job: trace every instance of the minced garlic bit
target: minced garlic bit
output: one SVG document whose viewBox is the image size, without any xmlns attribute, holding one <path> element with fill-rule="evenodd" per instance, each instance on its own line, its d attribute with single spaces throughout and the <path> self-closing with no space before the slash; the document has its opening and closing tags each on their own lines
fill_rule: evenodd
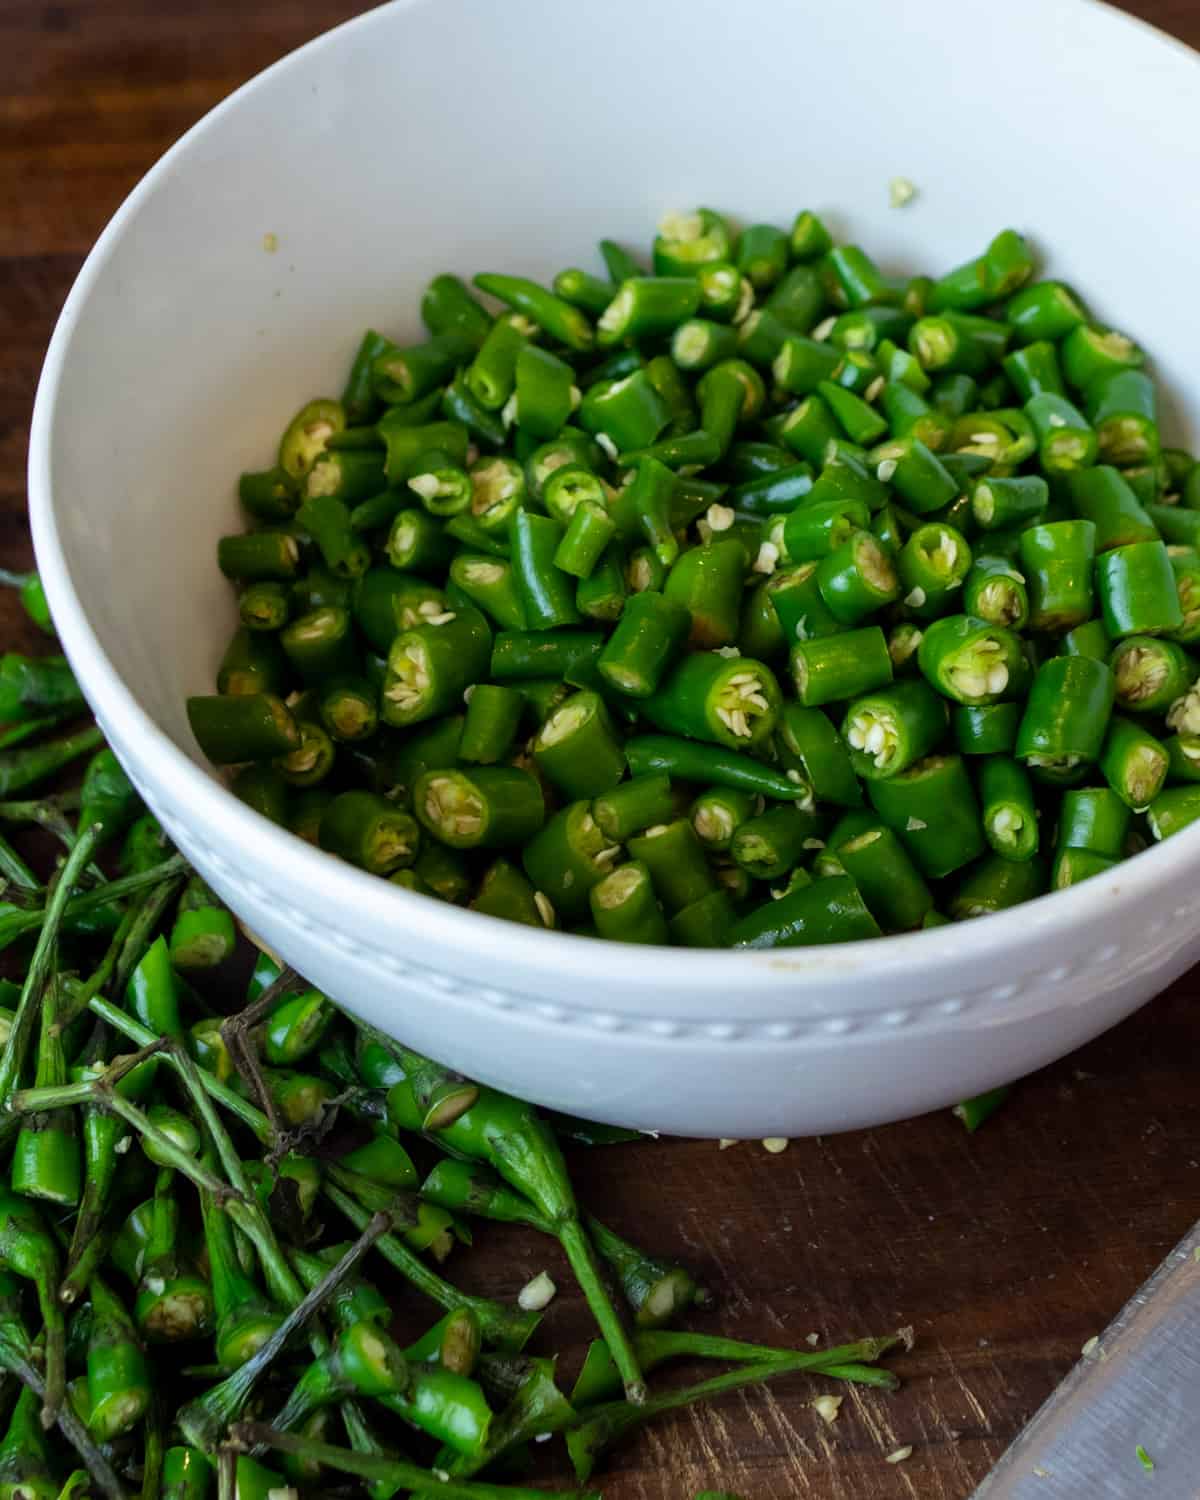
<svg viewBox="0 0 1200 1500">
<path fill-rule="evenodd" d="M 912 832 L 925 830 L 928 826 L 926 822 L 911 815 L 906 822 L 905 831 Z"/>
<path fill-rule="evenodd" d="M 911 202 L 918 192 L 915 185 L 909 178 L 898 176 L 891 179 L 889 186 L 889 205 L 894 208 L 901 208 Z"/>
<path fill-rule="evenodd" d="M 554 928 L 556 920 L 556 916 L 554 908 L 548 897 L 541 891 L 534 891 L 534 903 L 541 921 L 546 928 Z"/>
<path fill-rule="evenodd" d="M 884 459 L 877 465 L 876 476 L 881 483 L 889 483 L 894 475 L 898 466 L 898 461 L 894 459 Z"/>
<path fill-rule="evenodd" d="M 556 1285 L 546 1272 L 541 1272 L 522 1288 L 518 1295 L 518 1306 L 524 1311 L 540 1311 L 546 1308 L 556 1295 Z"/>
<path fill-rule="evenodd" d="M 913 1449 L 912 1445 L 905 1445 L 896 1449 L 886 1457 L 885 1461 L 890 1464 L 898 1464 L 908 1459 L 913 1454 Z"/>
<path fill-rule="evenodd" d="M 716 648 L 714 654 L 726 659 L 731 659 L 740 657 L 741 653 L 739 648 L 735 646 L 725 646 Z"/>
<path fill-rule="evenodd" d="M 714 502 L 708 509 L 706 513 L 706 521 L 713 532 L 722 532 L 731 528 L 736 518 L 734 509 Z"/>
<path fill-rule="evenodd" d="M 1086 1358 L 1090 1358 L 1099 1349 L 1099 1336 L 1091 1336 L 1083 1345 L 1081 1351 L 1081 1355 Z"/>
<path fill-rule="evenodd" d="M 816 1347 L 821 1339 L 818 1333 L 813 1332 L 806 1336 L 806 1343 L 811 1347 Z"/>
<path fill-rule="evenodd" d="M 810 337 L 815 341 L 821 342 L 828 339 L 837 321 L 837 315 L 831 315 L 821 322 L 812 330 Z"/>
<path fill-rule="evenodd" d="M 752 571 L 769 575 L 775 571 L 779 557 L 779 549 L 772 543 L 765 541 L 761 543 Z"/>
<path fill-rule="evenodd" d="M 832 1425 L 837 1419 L 844 1397 L 826 1394 L 817 1397 L 811 1403 L 812 1407 L 825 1422 Z"/>
<path fill-rule="evenodd" d="M 268 232 L 263 235 L 262 242 L 262 248 L 266 253 L 271 254 L 275 253 L 278 249 L 279 245 L 278 236 L 272 232 Z"/>
<path fill-rule="evenodd" d="M 612 438 L 606 433 L 602 432 L 596 434 L 596 441 L 603 451 L 614 463 L 618 457 L 618 450 L 616 445 Z"/>
<path fill-rule="evenodd" d="M 789 1138 L 775 1137 L 762 1139 L 762 1144 L 765 1150 L 771 1154 L 780 1154 L 787 1150 L 789 1143 Z"/>
<path fill-rule="evenodd" d="M 719 1150 L 724 1151 L 733 1146 L 740 1143 L 737 1138 L 721 1138 L 718 1143 Z"/>
</svg>

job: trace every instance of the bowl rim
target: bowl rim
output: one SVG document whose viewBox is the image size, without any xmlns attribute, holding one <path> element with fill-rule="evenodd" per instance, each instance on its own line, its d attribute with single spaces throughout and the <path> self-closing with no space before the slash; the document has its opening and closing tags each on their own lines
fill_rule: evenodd
<svg viewBox="0 0 1200 1500">
<path fill-rule="evenodd" d="M 606 1009 L 643 1015 L 655 997 L 685 989 L 694 1002 L 728 1002 L 735 983 L 785 1001 L 795 1018 L 817 1013 L 822 988 L 837 977 L 886 979 L 924 966 L 971 964 L 994 980 L 1007 974 L 1028 940 L 1040 942 L 1104 919 L 1113 898 L 1132 903 L 1186 889 L 1186 877 L 1200 865 L 1200 823 L 1077 886 L 1046 894 L 989 918 L 852 943 L 755 951 L 632 945 L 528 928 L 418 895 L 332 858 L 244 805 L 157 726 L 113 665 L 84 614 L 59 535 L 52 472 L 61 379 L 80 315 L 129 224 L 162 183 L 184 164 L 198 141 L 238 108 L 243 97 L 336 43 L 344 32 L 386 24 L 390 15 L 430 0 L 390 0 L 315 37 L 262 70 L 213 107 L 158 159 L 121 203 L 85 259 L 55 325 L 38 383 L 30 431 L 28 474 L 29 511 L 36 555 L 62 642 L 98 715 L 112 725 L 114 742 L 170 803 L 187 809 L 187 824 L 204 828 L 204 838 L 216 847 L 237 848 L 252 842 L 267 863 L 287 866 L 294 879 L 321 893 L 326 912 L 353 910 L 358 924 L 392 936 L 419 934 L 422 950 L 469 953 L 472 969 L 491 958 L 565 976 L 594 961 L 601 964 L 607 988 Z M 1057 0 L 1077 15 L 1086 8 L 1200 64 L 1200 52 L 1104 0 Z M 858 1007 L 866 1014 L 887 1011 L 895 1002 L 885 986 Z M 322 925 L 336 933 L 341 925 L 324 915 Z M 574 1008 L 569 990 L 563 990 L 560 1004 Z"/>
</svg>

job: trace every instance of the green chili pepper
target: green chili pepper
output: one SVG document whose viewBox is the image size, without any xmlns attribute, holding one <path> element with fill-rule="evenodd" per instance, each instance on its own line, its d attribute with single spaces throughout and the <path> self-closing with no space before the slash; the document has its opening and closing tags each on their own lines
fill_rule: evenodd
<svg viewBox="0 0 1200 1500">
<path fill-rule="evenodd" d="M 514 519 L 512 529 L 513 556 L 512 563 L 515 582 L 529 628 L 536 630 L 548 630 L 579 623 L 580 617 L 574 603 L 574 586 L 554 563 L 555 552 L 563 536 L 562 528 L 550 518 L 519 510 Z"/>
<path fill-rule="evenodd" d="M 732 749 L 749 749 L 767 739 L 775 726 L 782 697 L 774 674 L 763 664 L 743 657 L 727 658 L 715 652 L 698 652 L 687 657 L 672 670 L 652 697 L 643 700 L 642 715 L 659 730 L 714 742 Z"/>
<path fill-rule="evenodd" d="M 1008 301 L 1004 310 L 1005 319 L 1013 328 L 1017 338 L 1022 343 L 1042 340 L 1059 341 L 1086 320 L 1086 314 L 1076 295 L 1060 281 L 1038 281 L 1027 286 Z"/>
<path fill-rule="evenodd" d="M 376 793 L 362 790 L 351 790 L 335 795 L 322 814 L 318 835 L 321 847 L 374 874 L 386 875 L 414 863 L 419 845 L 419 830 L 412 816 Z"/>
<path fill-rule="evenodd" d="M 1085 468 L 1095 463 L 1099 451 L 1097 434 L 1082 413 L 1065 398 L 1050 392 L 1042 392 L 1028 399 L 1023 409 L 1036 432 L 1040 466 L 1046 474 L 1065 474 Z"/>
<path fill-rule="evenodd" d="M 575 351 L 588 351 L 594 343 L 594 334 L 588 318 L 574 306 L 526 278 L 487 273 L 474 277 L 475 286 L 497 298 L 541 328 L 553 338 Z"/>
<path fill-rule="evenodd" d="M 670 509 L 676 481 L 667 467 L 654 458 L 642 457 L 633 461 L 629 480 L 614 497 L 611 504 L 611 516 L 619 536 L 627 542 L 642 540 L 664 566 L 671 567 L 679 553 L 679 546 L 671 527 Z"/>
<path fill-rule="evenodd" d="M 55 1500 L 59 1493 L 59 1485 L 53 1476 L 50 1451 L 45 1435 L 37 1419 L 37 1399 L 31 1388 L 22 1386 L 8 1421 L 8 1425 L 0 1444 L 0 1493 L 6 1492 L 14 1500 Z"/>
<path fill-rule="evenodd" d="M 1096 528 L 1091 520 L 1059 522 L 1031 527 L 1020 533 L 1020 558 L 1030 597 L 1030 625 L 1036 630 L 1063 631 L 1083 623 L 1091 616 L 1093 603 L 1092 559 L 1095 551 Z"/>
<path fill-rule="evenodd" d="M 466 369 L 464 378 L 467 389 L 486 411 L 499 411 L 509 399 L 515 386 L 516 359 L 536 331 L 536 324 L 520 314 L 508 314 L 497 318 L 491 325 L 471 364 Z"/>
<path fill-rule="evenodd" d="M 915 322 L 909 334 L 908 345 L 925 370 L 977 376 L 986 372 L 1004 356 L 1010 334 L 1009 326 L 996 320 L 956 311 L 947 311 L 937 315 L 924 316 Z"/>
<path fill-rule="evenodd" d="M 542 772 L 563 795 L 575 799 L 592 797 L 614 788 L 622 777 L 625 767 L 624 756 L 603 701 L 597 693 L 584 691 L 572 695 L 545 720 L 533 743 L 534 759 Z"/>
<path fill-rule="evenodd" d="M 163 1460 L 162 1485 L 162 1500 L 207 1500 L 212 1471 L 200 1450 L 184 1445 L 175 1445 L 166 1450 Z"/>
<path fill-rule="evenodd" d="M 1193 823 L 1200 815 L 1200 790 L 1195 786 L 1176 786 L 1161 792 L 1150 805 L 1147 811 L 1147 822 L 1154 839 L 1161 841 Z"/>
<path fill-rule="evenodd" d="M 54 1420 L 65 1391 L 65 1329 L 62 1309 L 57 1297 L 60 1262 L 54 1241 L 34 1206 L 0 1185 L 0 1260 L 10 1273 L 33 1282 L 45 1330 L 45 1394 L 42 1410 L 45 1426 Z"/>
<path fill-rule="evenodd" d="M 1093 763 L 1100 755 L 1114 700 L 1114 676 L 1107 665 L 1086 657 L 1054 657 L 1042 664 L 1035 676 L 1017 737 L 1015 756 L 1030 766 L 1052 771 L 1068 771 L 1081 764 Z"/>
<path fill-rule="evenodd" d="M 1091 620 L 1068 632 L 1060 638 L 1060 649 L 1063 654 L 1091 656 L 1099 660 L 1107 661 L 1112 653 L 1113 645 L 1101 620 Z"/>
<path fill-rule="evenodd" d="M 870 913 L 885 931 L 904 931 L 919 927 L 933 904 L 933 896 L 921 874 L 894 833 L 886 827 L 874 826 L 837 844 L 836 855 L 847 875 L 854 880 Z"/>
<path fill-rule="evenodd" d="M 512 401 L 512 415 L 523 432 L 543 441 L 555 437 L 568 420 L 581 397 L 574 382 L 574 370 L 563 360 L 536 345 L 526 343 L 518 352 L 515 367 L 515 386 Z M 506 418 L 510 408 L 505 405 Z"/>
<path fill-rule="evenodd" d="M 462 552 L 450 565 L 450 579 L 478 608 L 488 614 L 503 631 L 524 631 L 526 627 L 526 613 L 511 565 L 507 560 Z"/>
<path fill-rule="evenodd" d="M 979 861 L 964 877 L 948 908 L 954 921 L 989 915 L 1035 898 L 1046 890 L 1046 873 L 1043 861 L 1035 857 L 1020 862 L 994 853 Z"/>
<path fill-rule="evenodd" d="M 444 334 L 455 333 L 469 340 L 478 348 L 487 336 L 492 320 L 458 277 L 447 274 L 440 274 L 432 279 L 421 298 L 421 316 L 431 334 L 436 337 Z"/>
<path fill-rule="evenodd" d="M 744 821 L 734 832 L 729 848 L 734 863 L 755 879 L 772 880 L 784 875 L 802 861 L 808 842 L 816 835 L 820 825 L 813 813 L 804 811 L 795 804 L 778 804 Z"/>
<path fill-rule="evenodd" d="M 575 507 L 563 537 L 554 555 L 554 566 L 578 579 L 586 579 L 591 575 L 616 533 L 616 523 L 606 509 L 592 502 L 586 502 Z"/>
<path fill-rule="evenodd" d="M 859 776 L 870 781 L 893 777 L 911 766 L 934 748 L 945 732 L 947 712 L 944 702 L 921 680 L 904 680 L 873 694 L 856 698 L 849 708 L 841 728 L 842 737 L 850 749 L 851 764 Z"/>
<path fill-rule="evenodd" d="M 1006 628 L 963 615 L 951 615 L 932 622 L 925 630 L 918 652 L 919 667 L 927 681 L 943 695 L 963 704 L 977 705 L 1020 694 L 1028 680 L 1029 670 L 1020 639 Z"/>
<path fill-rule="evenodd" d="M 382 697 L 381 716 L 385 722 L 402 728 L 441 715 L 460 704 L 464 689 L 485 676 L 491 652 L 491 634 L 483 615 L 467 606 L 430 619 L 427 623 L 403 631 L 396 636 L 389 651 L 387 675 Z"/>
<path fill-rule="evenodd" d="M 778 900 L 772 900 L 756 908 L 734 925 L 726 938 L 730 947 L 757 949 L 852 941 L 879 935 L 878 925 L 868 911 L 854 882 L 845 876 L 794 888 Z"/>
<path fill-rule="evenodd" d="M 1105 629 L 1110 638 L 1119 640 L 1130 636 L 1174 632 L 1183 625 L 1183 615 L 1175 585 L 1175 576 L 1165 544 L 1160 539 L 1118 546 L 1102 554 L 1096 561 L 1096 581 Z"/>
<path fill-rule="evenodd" d="M 173 1191 L 174 1172 L 166 1167 L 158 1172 L 147 1236 L 134 1265 L 124 1267 L 132 1272 L 137 1291 L 133 1315 L 139 1332 L 152 1343 L 192 1339 L 211 1330 L 214 1302 L 208 1282 L 185 1265 L 179 1246 L 179 1206 Z"/>
<path fill-rule="evenodd" d="M 994 531 L 1016 525 L 1024 526 L 1039 521 L 1045 512 L 1049 501 L 1049 489 L 1044 479 L 1035 475 L 982 478 L 971 488 L 971 507 L 974 521 L 983 531 Z M 1100 470 L 1084 471 L 1073 479 L 1100 472 Z"/>
<path fill-rule="evenodd" d="M 645 864 L 635 860 L 612 871 L 590 890 L 589 898 L 593 920 L 601 937 L 624 942 L 665 944 L 668 939 L 667 923 L 658 904 L 650 871 Z"/>
<path fill-rule="evenodd" d="M 963 867 L 984 851 L 985 846 L 979 809 L 963 760 L 957 755 L 930 755 L 892 777 L 869 781 L 868 789 L 871 802 L 881 819 L 900 839 L 926 878 L 939 879 Z"/>
<path fill-rule="evenodd" d="M 919 619 L 931 619 L 943 613 L 953 594 L 961 590 L 972 564 L 971 550 L 964 536 L 953 527 L 940 522 L 931 522 L 917 528 L 909 537 L 896 559 L 896 569 L 905 606 Z"/>
<path fill-rule="evenodd" d="M 524 711 L 525 701 L 517 690 L 498 685 L 480 683 L 473 689 L 468 703 L 460 751 L 461 759 L 480 764 L 493 764 L 506 758 L 511 750 Z"/>
<path fill-rule="evenodd" d="M 644 1400 L 645 1390 L 631 1345 L 599 1277 L 595 1256 L 580 1219 L 570 1183 L 554 1133 L 530 1107 L 497 1091 L 481 1087 L 477 1099 L 456 1118 L 432 1127 L 410 1080 L 431 1068 L 431 1083 L 439 1077 L 439 1070 L 402 1047 L 396 1052 L 410 1077 L 392 1087 L 388 1095 L 388 1113 L 402 1128 L 425 1128 L 457 1153 L 492 1165 L 509 1184 L 525 1194 L 554 1227 L 621 1372 L 630 1401 Z"/>
<path fill-rule="evenodd" d="M 860 624 L 867 616 L 900 596 L 900 582 L 892 559 L 870 532 L 864 530 L 856 533 L 829 553 L 819 564 L 817 580 L 824 603 L 840 622 L 849 626 Z"/>
<path fill-rule="evenodd" d="M 217 897 L 199 876 L 192 876 L 185 886 L 180 898 L 170 937 L 170 956 L 172 964 L 179 969 L 207 969 L 219 964 L 232 954 L 236 943 L 236 933 L 232 916 L 220 903 Z"/>
<path fill-rule="evenodd" d="M 1094 431 L 1099 452 L 1105 461 L 1121 467 L 1156 461 L 1160 446 L 1154 385 L 1149 376 L 1139 369 L 1117 368 L 1094 379 L 1085 392 L 1085 407 Z"/>
<path fill-rule="evenodd" d="M 359 1322 L 341 1330 L 330 1349 L 308 1365 L 276 1419 L 276 1424 L 283 1430 L 300 1425 L 316 1408 L 351 1395 L 366 1395 L 377 1399 L 404 1392 L 411 1378 L 406 1360 L 384 1329 L 373 1322 Z"/>
<path fill-rule="evenodd" d="M 1066 393 L 1055 345 L 1047 340 L 1039 340 L 1024 345 L 1005 357 L 1002 363 L 1004 371 L 1015 388 L 1020 399 L 1025 402 L 1035 395 L 1045 392 L 1064 398 Z"/>
<path fill-rule="evenodd" d="M 1126 711 L 1149 713 L 1165 712 L 1188 691 L 1200 671 L 1195 661 L 1177 643 L 1148 637 L 1134 636 L 1120 642 L 1113 650 L 1110 661 L 1116 688 L 1116 702 Z"/>
<path fill-rule="evenodd" d="M 696 648 L 728 646 L 737 639 L 744 575 L 744 554 L 740 544 L 732 540 L 720 540 L 684 552 L 671 569 L 662 590 L 666 600 L 687 610 L 691 619 L 689 642 Z"/>
<path fill-rule="evenodd" d="M 1029 615 L 1029 599 L 1023 575 L 1002 556 L 977 556 L 963 584 L 962 606 L 965 614 L 995 626 L 1018 630 L 1027 623 Z"/>
<path fill-rule="evenodd" d="M 616 629 L 596 660 L 596 667 L 601 676 L 620 692 L 639 698 L 649 697 L 656 691 L 665 672 L 681 649 L 693 622 L 688 609 L 682 601 L 652 591 L 633 596 L 627 601 Z"/>
<path fill-rule="evenodd" d="M 524 843 L 537 834 L 545 819 L 545 807 L 539 783 L 525 771 L 505 766 L 486 766 L 468 771 L 440 770 L 428 771 L 418 779 L 413 792 L 413 806 L 423 827 L 435 838 L 453 848 L 495 848 Z"/>
<path fill-rule="evenodd" d="M 700 301 L 700 289 L 692 275 L 672 276 L 657 275 L 653 277 L 635 277 L 622 282 L 602 313 L 596 325 L 597 341 L 601 347 L 613 345 L 627 339 L 651 338 L 672 333 L 679 325 L 696 314 Z"/>
<path fill-rule="evenodd" d="M 607 873 L 619 850 L 597 825 L 587 802 L 574 802 L 551 817 L 543 829 L 526 844 L 523 853 L 524 868 L 535 888 L 544 894 L 555 910 L 574 918 L 587 910 L 588 893 Z"/>
<path fill-rule="evenodd" d="M 56 715 L 85 710 L 87 705 L 69 664 L 64 656 L 33 658 L 9 651 L 0 657 L 0 722 L 10 724 L 44 716 L 48 713 Z"/>
<path fill-rule="evenodd" d="M 990 305 L 1010 295 L 1030 277 L 1034 268 L 1034 261 L 1026 243 L 1015 230 L 1004 230 L 993 239 L 984 254 L 941 277 L 935 284 L 930 297 L 930 307 L 935 311 L 950 308 L 967 311 Z"/>
<path fill-rule="evenodd" d="M 892 663 L 886 639 L 879 626 L 869 626 L 862 629 L 800 642 L 791 648 L 790 671 L 798 700 L 806 708 L 843 700 L 885 685 L 892 680 Z"/>
<path fill-rule="evenodd" d="M 1016 702 L 976 705 L 959 705 L 952 711 L 951 720 L 957 747 L 961 754 L 990 756 L 1011 754 L 1016 742 L 1017 731 L 1023 711 L 1023 705 Z"/>
<path fill-rule="evenodd" d="M 61 1205 L 78 1204 L 82 1185 L 80 1150 L 74 1113 L 69 1109 L 55 1109 L 26 1116 L 17 1135 L 10 1170 L 10 1182 L 15 1193 Z M 67 1063 L 62 1037 L 57 1025 L 60 985 L 51 981 L 42 1003 L 41 1030 L 37 1053 L 35 1089 L 59 1088 L 67 1083 Z"/>
<path fill-rule="evenodd" d="M 150 1377 L 134 1326 L 120 1300 L 99 1277 L 94 1277 L 90 1286 L 92 1317 L 87 1356 L 88 1395 L 90 1408 L 89 1429 L 100 1442 L 108 1442 L 132 1428 L 144 1415 L 150 1403 Z"/>
<path fill-rule="evenodd" d="M 448 536 L 437 518 L 424 509 L 404 507 L 394 515 L 385 546 L 385 552 L 393 567 L 399 570 L 438 575 L 443 573 L 454 549 L 453 539 Z"/>
<path fill-rule="evenodd" d="M 1010 860 L 1029 860 L 1038 852 L 1039 832 L 1033 790 L 1027 773 L 1017 762 L 1003 754 L 986 756 L 979 765 L 979 788 L 985 837 L 994 852 Z"/>
<path fill-rule="evenodd" d="M 749 793 L 733 788 L 716 786 L 700 794 L 691 805 L 689 816 L 695 834 L 706 851 L 728 852 L 736 831 L 754 815 L 756 801 Z"/>
<path fill-rule="evenodd" d="M 1099 759 L 1100 768 L 1112 790 L 1135 812 L 1142 812 L 1156 799 L 1167 779 L 1171 756 L 1162 743 L 1134 721 L 1116 715 L 1111 720 Z"/>
</svg>

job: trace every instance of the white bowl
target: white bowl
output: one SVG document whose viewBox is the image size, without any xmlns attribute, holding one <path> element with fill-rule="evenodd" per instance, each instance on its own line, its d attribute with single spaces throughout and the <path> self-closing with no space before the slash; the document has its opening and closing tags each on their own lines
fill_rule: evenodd
<svg viewBox="0 0 1200 1500">
<path fill-rule="evenodd" d="M 710 1136 L 788 1135 L 869 1125 L 939 1106 L 1027 1072 L 1111 1026 L 1185 969 L 1200 952 L 1200 827 L 1082 886 L 986 920 L 862 945 L 754 954 L 635 948 L 538 933 L 414 896 L 319 853 L 242 806 L 214 778 L 189 734 L 183 700 L 209 686 L 235 611 L 213 557 L 217 536 L 239 525 L 233 477 L 269 461 L 277 433 L 304 398 L 336 391 L 364 326 L 415 336 L 418 292 L 434 271 L 493 269 L 543 275 L 592 258 L 602 234 L 644 247 L 662 210 L 708 202 L 746 218 L 785 221 L 811 205 L 895 268 L 944 268 L 966 258 L 1007 223 L 1030 232 L 1057 273 L 1152 348 L 1177 435 L 1200 433 L 1195 308 L 1187 299 L 1200 232 L 1200 71 L 1195 54 L 1114 11 L 1078 0 L 1010 0 L 1003 8 L 936 0 L 900 5 L 849 0 L 816 11 L 771 0 L 589 0 L 572 4 L 441 0 L 384 7 L 327 35 L 261 75 L 207 117 L 146 176 L 106 229 L 72 291 L 48 353 L 33 424 L 29 495 L 39 563 L 65 646 L 108 738 L 172 838 L 240 915 L 313 981 L 363 1017 L 471 1074 L 545 1104 L 625 1125 Z M 888 180 L 900 173 L 917 183 L 919 198 L 902 212 L 888 208 Z"/>
</svg>

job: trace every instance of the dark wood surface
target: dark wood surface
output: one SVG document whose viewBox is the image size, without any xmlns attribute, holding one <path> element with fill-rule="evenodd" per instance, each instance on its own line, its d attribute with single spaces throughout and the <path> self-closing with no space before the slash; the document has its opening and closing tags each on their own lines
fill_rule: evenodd
<svg viewBox="0 0 1200 1500">
<path fill-rule="evenodd" d="M 687 1500 L 703 1487 L 732 1490 L 747 1500 L 904 1500 L 966 1497 L 1078 1355 L 1200 1214 L 1200 1105 L 1194 1063 L 1200 1048 L 1200 995 L 1192 975 L 1109 1036 L 1025 1082 L 1000 1116 L 973 1139 L 947 1114 L 838 1138 L 797 1142 L 777 1157 L 755 1144 L 658 1143 L 578 1153 L 574 1163 L 582 1193 L 604 1216 L 654 1250 L 687 1258 L 720 1296 L 704 1326 L 772 1342 L 828 1340 L 912 1324 L 917 1348 L 899 1363 L 907 1382 L 897 1397 L 848 1396 L 836 1425 L 827 1427 L 808 1404 L 817 1391 L 798 1378 L 661 1424 L 617 1456 L 604 1488 L 608 1500 Z M 23 566 L 31 559 L 24 509 L 26 434 L 38 368 L 56 315 L 89 245 L 122 198 L 166 147 L 220 98 L 276 57 L 359 9 L 338 0 L 57 0 L 2 0 L 0 33 L 0 565 Z M 548 1261 L 543 1242 L 497 1230 L 460 1272 L 481 1289 L 509 1295 Z M 1141 0 L 1127 8 L 1200 45 L 1200 12 L 1192 0 Z M 565 1293 L 549 1316 L 550 1342 L 564 1346 L 587 1335 L 580 1303 Z M 0 600 L 0 631 L 7 646 L 20 626 L 8 598 Z M 884 1455 L 911 1443 L 912 1458 L 891 1467 Z"/>
</svg>

